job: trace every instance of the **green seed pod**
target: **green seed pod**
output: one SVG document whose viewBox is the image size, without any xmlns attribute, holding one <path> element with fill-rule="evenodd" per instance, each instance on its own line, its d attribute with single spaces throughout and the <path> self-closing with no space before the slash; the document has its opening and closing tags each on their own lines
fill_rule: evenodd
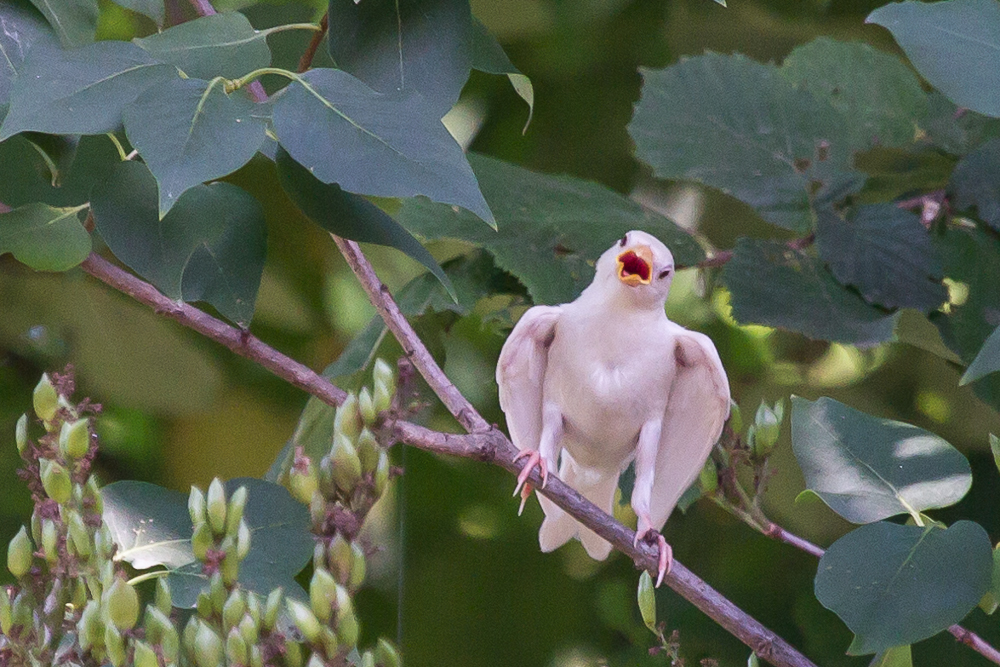
<svg viewBox="0 0 1000 667">
<path fill-rule="evenodd" d="M 304 604 L 294 599 L 288 599 L 286 602 L 286 608 L 291 619 L 308 643 L 314 643 L 319 637 L 321 629 L 320 623 L 316 616 L 310 608 Z"/>
<path fill-rule="evenodd" d="M 97 643 L 103 643 L 103 624 L 99 618 L 100 611 L 98 602 L 95 600 L 90 600 L 85 606 L 76 625 L 77 631 L 78 642 L 84 651 L 88 651 L 98 637 L 101 637 Z"/>
<path fill-rule="evenodd" d="M 300 643 L 289 637 L 285 642 L 285 655 L 284 659 L 286 667 L 301 667 L 303 659 L 302 654 L 302 648 Z"/>
<path fill-rule="evenodd" d="M 393 393 L 388 386 L 375 382 L 374 389 L 373 401 L 376 411 L 379 413 L 390 409 L 392 404 Z"/>
<path fill-rule="evenodd" d="M 196 525 L 207 522 L 206 507 L 206 502 L 204 494 L 199 488 L 192 486 L 189 494 L 188 505 L 189 512 L 193 524 Z"/>
<path fill-rule="evenodd" d="M 63 504 L 69 501 L 72 496 L 72 483 L 69 472 L 58 462 L 48 459 L 40 459 L 40 475 L 43 487 L 47 495 L 58 503 Z"/>
<path fill-rule="evenodd" d="M 16 579 L 19 579 L 28 573 L 31 567 L 32 563 L 34 547 L 30 539 L 24 526 L 22 526 L 20 530 L 11 541 L 8 546 L 7 562 L 7 566 L 9 570 Z"/>
<path fill-rule="evenodd" d="M 237 629 L 233 628 L 227 636 L 225 652 L 229 665 L 247 665 L 249 662 L 249 652 L 247 644 L 242 637 Z"/>
<path fill-rule="evenodd" d="M 331 454 L 333 479 L 338 488 L 347 493 L 352 492 L 361 476 L 361 463 L 353 442 L 342 434 L 335 436 Z"/>
<path fill-rule="evenodd" d="M 336 408 L 334 423 L 334 439 L 339 435 L 344 436 L 353 441 L 359 434 L 362 426 L 357 397 L 354 393 L 349 393 L 343 403 Z"/>
<path fill-rule="evenodd" d="M 232 586 L 237 582 L 240 564 L 240 559 L 237 551 L 234 547 L 226 550 L 225 555 L 221 564 L 220 569 L 224 583 L 228 586 Z"/>
<path fill-rule="evenodd" d="M 383 384 L 389 391 L 390 395 L 395 393 L 396 387 L 396 380 L 393 368 L 386 362 L 380 358 L 375 361 L 373 369 L 373 380 L 376 385 Z"/>
<path fill-rule="evenodd" d="M 60 452 L 69 459 L 78 459 L 83 457 L 89 452 L 90 442 L 89 419 L 81 419 L 73 422 L 67 421 L 62 423 L 58 442 Z"/>
<path fill-rule="evenodd" d="M 13 619 L 12 606 L 8 592 L 6 587 L 0 587 L 0 635 L 9 636 L 13 623 Z"/>
<path fill-rule="evenodd" d="M 356 590 L 360 588 L 364 581 L 366 574 L 366 558 L 363 549 L 356 543 L 351 543 L 352 555 L 352 563 L 348 581 L 348 585 L 351 590 Z"/>
<path fill-rule="evenodd" d="M 222 574 L 216 571 L 210 578 L 208 590 L 214 612 L 221 614 L 223 607 L 228 597 L 228 593 Z"/>
<path fill-rule="evenodd" d="M 194 639 L 194 653 L 195 662 L 198 667 L 218 667 L 223 664 L 223 644 L 221 638 L 207 623 L 199 622 Z"/>
<path fill-rule="evenodd" d="M 241 519 L 237 532 L 236 551 L 237 560 L 241 561 L 246 558 L 250 550 L 251 544 L 251 532 L 246 522 Z"/>
<path fill-rule="evenodd" d="M 202 590 L 198 595 L 196 602 L 196 609 L 200 617 L 207 620 L 213 616 L 214 610 L 210 594 L 206 591 Z"/>
<path fill-rule="evenodd" d="M 717 468 L 715 463 L 710 457 L 706 462 L 702 470 L 699 475 L 699 484 L 704 495 L 713 495 L 718 488 L 718 481 L 719 483 Z"/>
<path fill-rule="evenodd" d="M 102 526 L 96 530 L 93 536 L 94 548 L 94 554 L 100 559 L 110 559 L 116 547 L 107 526 L 102 524 Z"/>
<path fill-rule="evenodd" d="M 638 586 L 637 597 L 638 603 L 643 621 L 647 628 L 652 632 L 656 633 L 656 605 L 654 589 L 652 578 L 648 571 L 643 571 L 640 577 Z"/>
<path fill-rule="evenodd" d="M 207 522 L 203 522 L 195 525 L 194 531 L 192 537 L 192 549 L 195 557 L 200 561 L 204 561 L 207 556 L 207 552 L 215 545 L 214 536 Z"/>
<path fill-rule="evenodd" d="M 218 478 L 214 478 L 209 487 L 206 498 L 206 507 L 208 518 L 208 522 L 215 534 L 220 536 L 225 533 L 227 505 L 224 486 Z"/>
<path fill-rule="evenodd" d="M 226 523 L 226 531 L 227 535 L 235 536 L 242 520 L 248 496 L 248 492 L 245 486 L 240 486 L 230 497 L 227 510 Z"/>
<path fill-rule="evenodd" d="M 363 472 L 367 473 L 375 471 L 377 467 L 379 454 L 381 449 L 373 433 L 369 429 L 364 428 L 358 438 L 357 445 L 357 449 Z"/>
<path fill-rule="evenodd" d="M 99 515 L 103 514 L 103 498 L 95 475 L 91 474 L 87 479 L 83 489 L 83 494 L 84 498 L 89 499 L 93 502 L 93 512 Z"/>
<path fill-rule="evenodd" d="M 359 635 L 359 625 L 354 612 L 340 616 L 338 613 L 337 635 L 341 645 L 350 649 L 354 649 L 356 647 Z"/>
<path fill-rule="evenodd" d="M 309 504 L 309 508 L 311 521 L 314 527 L 318 528 L 322 526 L 326 520 L 327 508 L 326 498 L 317 490 L 313 495 Z"/>
<path fill-rule="evenodd" d="M 400 667 L 400 657 L 398 652 L 394 645 L 384 638 L 379 637 L 375 651 L 376 661 L 379 667 Z"/>
<path fill-rule="evenodd" d="M 336 587 L 336 595 L 335 606 L 337 614 L 338 623 L 345 617 L 353 614 L 353 602 L 349 592 L 344 586 L 338 584 Z"/>
<path fill-rule="evenodd" d="M 328 622 L 332 615 L 337 595 L 337 585 L 332 575 L 324 569 L 317 568 L 314 572 L 310 584 L 310 601 L 312 610 L 316 617 L 324 623 Z"/>
<path fill-rule="evenodd" d="M 58 545 L 58 536 L 57 527 L 53 521 L 45 518 L 42 522 L 42 549 L 45 560 L 52 565 L 57 562 L 59 556 L 57 547 Z"/>
<path fill-rule="evenodd" d="M 195 648 L 197 632 L 201 623 L 197 617 L 192 616 L 189 619 L 184 629 L 182 637 L 185 651 L 189 654 L 193 655 Z"/>
<path fill-rule="evenodd" d="M 332 656 L 337 655 L 339 646 L 337 635 L 330 627 L 323 627 L 320 640 L 323 648 L 323 652 L 328 656 Z"/>
<path fill-rule="evenodd" d="M 102 597 L 102 607 L 106 609 L 110 620 L 118 630 L 128 630 L 134 627 L 138 619 L 140 609 L 138 596 L 133 586 L 129 585 L 124 579 L 116 577 L 110 588 L 107 589 Z"/>
<path fill-rule="evenodd" d="M 248 646 L 252 646 L 258 643 L 259 637 L 259 631 L 258 626 L 252 617 L 248 614 L 241 619 L 238 625 L 238 629 L 241 636 Z"/>
<path fill-rule="evenodd" d="M 115 574 L 114 563 L 110 560 L 103 563 L 99 566 L 100 586 L 102 591 L 110 588 L 116 578 Z"/>
<path fill-rule="evenodd" d="M 310 462 L 303 470 L 297 466 L 293 466 L 289 473 L 288 487 L 290 492 L 295 498 L 304 504 L 309 504 L 314 494 L 319 487 L 319 478 L 315 466 Z"/>
<path fill-rule="evenodd" d="M 762 401 L 755 416 L 755 434 L 751 450 L 754 456 L 761 458 L 766 457 L 772 450 L 780 434 L 781 426 L 781 420 L 775 410 Z"/>
<path fill-rule="evenodd" d="M 374 655 L 371 651 L 367 651 L 362 654 L 360 665 L 360 667 L 376 667 Z"/>
<path fill-rule="evenodd" d="M 165 615 L 169 615 L 172 609 L 172 599 L 168 581 L 166 577 L 161 577 L 157 579 L 155 591 L 155 607 Z"/>
<path fill-rule="evenodd" d="M 114 667 L 120 667 L 125 661 L 126 656 L 125 643 L 120 631 L 112 624 L 109 623 L 104 626 L 104 646 L 108 659 Z"/>
<path fill-rule="evenodd" d="M 336 580 L 340 582 L 345 582 L 348 580 L 352 566 L 353 555 L 351 546 L 343 537 L 340 533 L 337 533 L 330 543 L 329 548 L 328 557 L 330 568 L 336 576 Z"/>
<path fill-rule="evenodd" d="M 72 543 L 77 553 L 84 558 L 89 558 L 93 550 L 93 546 L 92 538 L 80 514 L 76 510 L 69 509 L 64 514 L 64 519 L 67 525 L 69 538 L 68 543 Z"/>
<path fill-rule="evenodd" d="M 140 640 L 133 641 L 134 651 L 133 663 L 134 667 L 159 667 L 159 663 L 156 654 L 150 645 Z"/>
<path fill-rule="evenodd" d="M 28 419 L 26 414 L 22 414 L 16 424 L 16 444 L 19 454 L 23 454 L 27 447 L 28 443 Z"/>
<path fill-rule="evenodd" d="M 58 396 L 55 387 L 53 386 L 47 373 L 42 375 L 40 382 L 36 386 L 33 393 L 33 405 L 35 413 L 39 418 L 46 422 L 52 421 L 56 415 L 58 404 Z"/>
<path fill-rule="evenodd" d="M 263 628 L 269 632 L 274 630 L 280 612 L 283 596 L 282 589 L 277 588 L 272 590 L 267 599 L 265 605 L 263 620 Z"/>
<path fill-rule="evenodd" d="M 731 400 L 730 407 L 729 428 L 738 436 L 743 430 L 743 422 L 741 410 L 736 402 Z"/>
<path fill-rule="evenodd" d="M 249 615 L 255 625 L 259 628 L 263 615 L 263 610 L 260 598 L 256 593 L 248 593 L 247 598 L 247 615 Z"/>
<path fill-rule="evenodd" d="M 379 458 L 377 467 L 374 475 L 375 489 L 376 494 L 380 496 L 384 493 L 389 480 L 390 464 L 388 454 L 384 449 L 379 451 Z"/>
<path fill-rule="evenodd" d="M 379 413 L 376 411 L 371 391 L 367 387 L 363 387 L 358 396 L 358 408 L 364 424 L 371 425 L 375 423 Z"/>
<path fill-rule="evenodd" d="M 234 589 L 227 600 L 223 608 L 222 615 L 224 627 L 227 631 L 232 628 L 236 627 L 243 617 L 246 607 L 242 591 L 238 589 Z"/>
<path fill-rule="evenodd" d="M 259 647 L 255 645 L 250 645 L 250 667 L 264 667 L 263 655 Z"/>
<path fill-rule="evenodd" d="M 145 638 L 154 644 L 159 643 L 164 635 L 165 631 L 168 626 L 173 628 L 168 615 L 163 613 L 160 609 L 155 606 L 147 606 L 144 620 Z"/>
</svg>

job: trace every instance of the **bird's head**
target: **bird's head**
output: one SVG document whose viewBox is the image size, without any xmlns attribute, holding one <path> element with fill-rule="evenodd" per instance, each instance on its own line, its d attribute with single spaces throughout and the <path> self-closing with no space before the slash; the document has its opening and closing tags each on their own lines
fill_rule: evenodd
<svg viewBox="0 0 1000 667">
<path fill-rule="evenodd" d="M 602 255 L 598 261 L 596 282 L 600 281 L 615 294 L 621 295 L 635 303 L 654 305 L 664 303 L 670 288 L 674 271 L 674 260 L 669 250 L 660 240 L 645 232 L 634 230 L 624 235 L 619 241 Z"/>
</svg>

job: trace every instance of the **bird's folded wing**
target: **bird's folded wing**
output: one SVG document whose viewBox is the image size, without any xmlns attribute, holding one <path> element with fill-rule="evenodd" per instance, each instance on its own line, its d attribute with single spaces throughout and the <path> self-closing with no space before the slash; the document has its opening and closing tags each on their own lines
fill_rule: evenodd
<svg viewBox="0 0 1000 667">
<path fill-rule="evenodd" d="M 730 391 L 727 376 L 711 339 L 699 333 L 686 331 L 675 338 L 676 373 L 670 392 L 665 416 L 662 427 L 650 504 L 652 525 L 657 529 L 662 528 L 684 491 L 697 479 L 706 459 L 720 436 L 730 410 Z"/>
<path fill-rule="evenodd" d="M 526 311 L 512 331 L 502 349 L 497 366 L 496 378 L 499 386 L 500 405 L 506 416 L 508 428 L 513 442 L 519 449 L 538 449 L 542 419 L 542 395 L 549 348 L 555 336 L 556 324 L 562 311 L 559 306 L 537 306 Z"/>
</svg>

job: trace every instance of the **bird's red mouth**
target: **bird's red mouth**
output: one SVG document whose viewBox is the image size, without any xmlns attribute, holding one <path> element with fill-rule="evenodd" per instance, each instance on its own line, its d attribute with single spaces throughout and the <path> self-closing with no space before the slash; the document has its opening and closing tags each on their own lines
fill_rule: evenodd
<svg viewBox="0 0 1000 667">
<path fill-rule="evenodd" d="M 618 276 L 621 281 L 631 286 L 642 284 L 650 284 L 651 280 L 652 251 L 646 246 L 640 246 L 633 250 L 629 250 L 620 254 L 617 259 L 618 265 Z"/>
</svg>

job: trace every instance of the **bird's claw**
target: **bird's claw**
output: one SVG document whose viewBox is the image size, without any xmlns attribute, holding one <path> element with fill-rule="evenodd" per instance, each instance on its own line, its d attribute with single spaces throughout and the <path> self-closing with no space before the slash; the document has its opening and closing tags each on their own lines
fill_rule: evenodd
<svg viewBox="0 0 1000 667">
<path fill-rule="evenodd" d="M 640 540 L 648 542 L 657 546 L 658 550 L 658 560 L 657 577 L 655 585 L 656 587 L 660 586 L 664 578 L 671 571 L 673 562 L 672 548 L 666 541 L 662 534 L 652 528 L 651 523 L 648 517 L 639 517 L 639 526 L 635 534 L 633 542 L 633 546 L 637 546 Z"/>
<path fill-rule="evenodd" d="M 533 468 L 538 466 L 542 479 L 542 488 L 546 487 L 548 474 L 547 463 L 537 450 L 523 450 L 514 457 L 513 461 L 516 462 L 522 458 L 527 457 L 528 459 L 517 478 L 517 485 L 513 494 L 515 497 L 520 492 L 522 487 L 526 484 L 528 478 Z"/>
</svg>

